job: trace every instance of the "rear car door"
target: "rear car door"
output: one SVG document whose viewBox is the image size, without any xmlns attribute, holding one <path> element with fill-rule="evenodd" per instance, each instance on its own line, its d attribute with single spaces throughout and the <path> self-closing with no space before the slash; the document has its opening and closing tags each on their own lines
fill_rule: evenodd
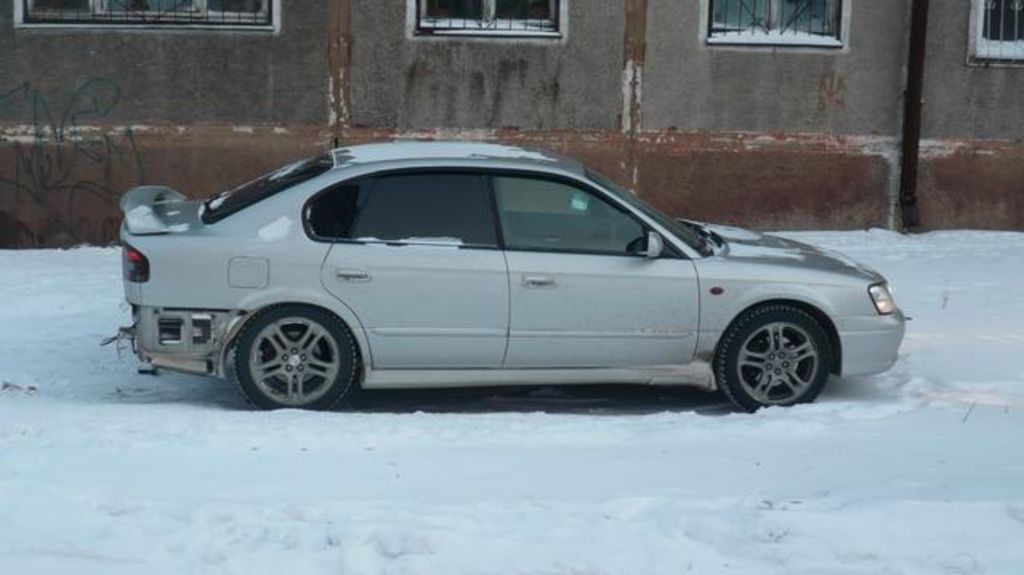
<svg viewBox="0 0 1024 575">
<path fill-rule="evenodd" d="M 314 237 L 333 242 L 322 269 L 321 278 L 327 290 L 353 310 L 366 330 L 375 369 L 445 368 L 500 368 L 507 344 L 508 312 L 508 280 L 505 259 L 498 246 L 494 215 L 485 176 L 467 172 L 419 171 L 374 176 L 338 185 L 314 198 L 308 206 L 307 220 Z"/>
<path fill-rule="evenodd" d="M 591 188 L 575 182 L 530 175 L 496 175 L 491 178 L 503 233 L 510 276 L 510 340 L 505 366 L 509 368 L 561 368 L 584 367 L 609 368 L 681 365 L 693 360 L 698 322 L 698 285 L 693 262 L 670 250 L 657 259 L 645 258 L 647 228 L 641 221 Z"/>
</svg>

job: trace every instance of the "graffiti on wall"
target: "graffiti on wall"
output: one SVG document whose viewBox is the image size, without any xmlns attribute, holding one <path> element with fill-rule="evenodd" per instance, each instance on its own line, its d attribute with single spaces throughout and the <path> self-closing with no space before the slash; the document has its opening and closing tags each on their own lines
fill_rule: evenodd
<svg viewBox="0 0 1024 575">
<path fill-rule="evenodd" d="M 47 214 L 47 225 L 56 227 L 71 240 L 95 238 L 77 238 L 74 222 L 84 217 L 97 218 L 114 210 L 118 195 L 124 186 L 143 182 L 144 166 L 131 127 L 110 127 L 108 119 L 121 101 L 121 89 L 115 82 L 104 78 L 92 78 L 79 83 L 64 102 L 55 102 L 29 81 L 9 89 L 0 88 L 0 117 L 15 127 L 0 131 L 0 140 L 12 161 L 0 161 L 0 201 L 22 202 L 26 199 Z"/>
<path fill-rule="evenodd" d="M 819 111 L 835 110 L 845 108 L 845 102 L 846 80 L 845 76 L 833 71 L 820 76 L 818 81 Z"/>
</svg>

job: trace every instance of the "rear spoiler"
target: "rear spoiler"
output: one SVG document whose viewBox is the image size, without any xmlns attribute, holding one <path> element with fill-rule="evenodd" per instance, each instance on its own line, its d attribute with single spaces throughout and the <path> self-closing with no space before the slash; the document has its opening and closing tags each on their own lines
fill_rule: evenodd
<svg viewBox="0 0 1024 575">
<path fill-rule="evenodd" d="M 120 201 L 120 207 L 125 217 L 125 225 L 128 232 L 133 235 L 151 235 L 187 231 L 197 218 L 197 207 L 188 198 L 179 192 L 166 186 L 139 186 L 126 191 Z"/>
</svg>

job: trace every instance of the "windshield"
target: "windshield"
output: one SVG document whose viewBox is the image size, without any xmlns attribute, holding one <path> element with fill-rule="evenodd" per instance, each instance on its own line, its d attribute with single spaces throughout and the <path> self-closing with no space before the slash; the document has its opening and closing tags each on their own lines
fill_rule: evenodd
<svg viewBox="0 0 1024 575">
<path fill-rule="evenodd" d="M 690 227 L 663 214 L 642 200 L 636 195 L 607 178 L 588 169 L 585 174 L 590 180 L 597 184 L 656 222 L 668 231 L 703 255 L 710 255 L 710 250 L 705 241 Z"/>
<path fill-rule="evenodd" d="M 334 167 L 333 157 L 325 154 L 290 164 L 233 189 L 215 194 L 203 203 L 202 221 L 207 224 L 214 223 L 284 190 L 318 176 Z"/>
</svg>

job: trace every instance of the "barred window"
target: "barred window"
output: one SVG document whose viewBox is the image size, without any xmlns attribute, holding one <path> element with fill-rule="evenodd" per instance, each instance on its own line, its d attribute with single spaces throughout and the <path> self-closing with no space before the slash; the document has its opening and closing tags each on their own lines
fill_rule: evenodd
<svg viewBox="0 0 1024 575">
<path fill-rule="evenodd" d="M 841 47 L 842 0 L 710 0 L 708 42 L 714 44 L 775 45 L 831 47 Z"/>
<path fill-rule="evenodd" d="M 417 0 L 417 34 L 424 34 L 526 36 L 557 36 L 560 32 L 560 3 L 567 0 Z"/>
<path fill-rule="evenodd" d="M 974 51 L 975 58 L 989 60 L 1024 60 L 1024 0 L 975 0 L 974 13 L 976 45 Z"/>
<path fill-rule="evenodd" d="M 272 0 L 17 0 L 23 3 L 24 22 L 28 24 L 105 24 L 128 25 L 192 25 L 215 26 L 272 26 Z"/>
</svg>

